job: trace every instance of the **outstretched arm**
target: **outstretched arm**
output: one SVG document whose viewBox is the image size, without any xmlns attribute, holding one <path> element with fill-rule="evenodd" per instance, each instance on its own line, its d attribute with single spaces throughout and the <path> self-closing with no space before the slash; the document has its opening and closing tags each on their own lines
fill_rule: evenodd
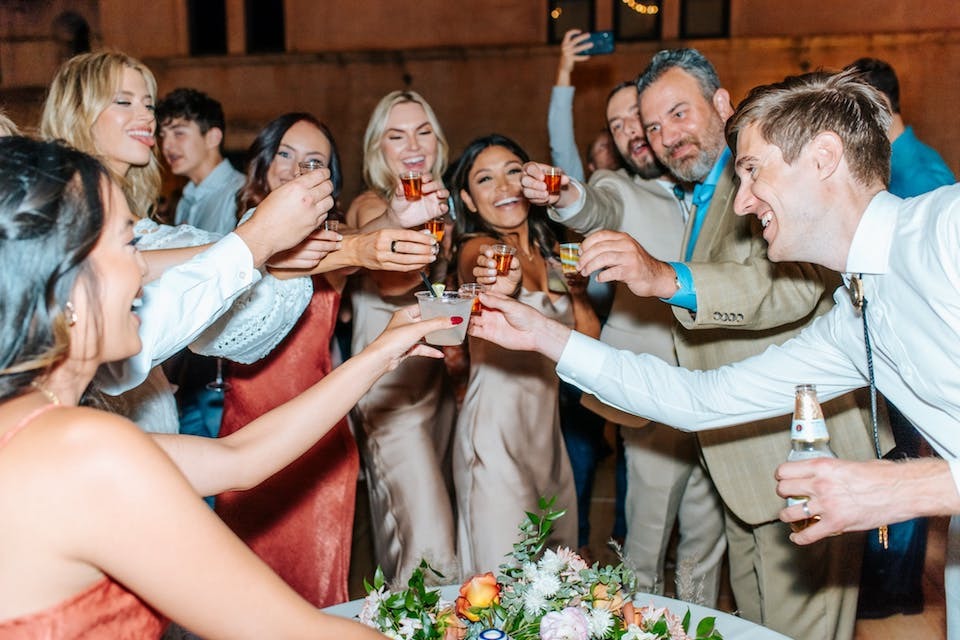
<svg viewBox="0 0 960 640">
<path fill-rule="evenodd" d="M 407 307 L 395 313 L 391 322 L 381 336 L 360 353 L 339 366 L 323 379 L 299 396 L 262 416 L 226 438 L 214 439 L 175 435 L 154 435 L 159 445 L 165 449 L 200 495 L 214 495 L 230 489 L 243 489 L 255 486 L 293 461 L 317 441 L 344 416 L 379 377 L 393 369 L 410 354 L 441 358 L 442 353 L 430 347 L 417 343 L 427 332 L 461 323 L 444 317 L 420 321 L 417 307 Z"/>
</svg>

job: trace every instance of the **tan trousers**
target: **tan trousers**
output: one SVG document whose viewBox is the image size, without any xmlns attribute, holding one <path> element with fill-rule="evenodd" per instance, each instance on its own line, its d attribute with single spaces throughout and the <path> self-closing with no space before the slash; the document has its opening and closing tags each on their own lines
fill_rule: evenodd
<svg viewBox="0 0 960 640">
<path fill-rule="evenodd" d="M 725 548 L 723 511 L 721 502 L 712 482 L 700 464 L 696 435 L 654 423 L 641 428 L 622 428 L 627 469 L 627 489 L 625 509 L 628 530 L 623 548 L 629 565 L 636 573 L 640 590 L 663 595 L 665 557 L 675 522 L 678 527 L 676 594 L 678 598 L 712 607 L 716 605 L 719 587 L 721 562 Z"/>
<path fill-rule="evenodd" d="M 812 545 L 800 546 L 789 541 L 790 526 L 779 521 L 753 526 L 741 522 L 726 509 L 726 531 L 729 548 L 730 580 L 737 606 L 742 617 L 777 631 L 797 640 L 848 640 L 852 638 L 855 624 L 859 581 L 865 533 L 852 533 L 828 538 Z"/>
</svg>

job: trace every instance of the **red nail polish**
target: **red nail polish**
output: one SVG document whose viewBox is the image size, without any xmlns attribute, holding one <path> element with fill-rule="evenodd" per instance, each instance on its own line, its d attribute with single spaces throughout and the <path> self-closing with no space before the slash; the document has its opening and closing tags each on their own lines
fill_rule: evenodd
<svg viewBox="0 0 960 640">
<path fill-rule="evenodd" d="M 464 321 L 463 317 L 459 316 L 452 316 L 450 319 L 452 324 L 454 325 L 458 325 L 462 323 Z"/>
</svg>

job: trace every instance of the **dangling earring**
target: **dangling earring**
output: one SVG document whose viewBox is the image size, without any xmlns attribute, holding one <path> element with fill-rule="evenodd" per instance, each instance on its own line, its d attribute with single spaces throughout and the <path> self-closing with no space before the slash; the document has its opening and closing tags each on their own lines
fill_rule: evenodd
<svg viewBox="0 0 960 640">
<path fill-rule="evenodd" d="M 78 317 L 76 310 L 74 306 L 70 300 L 65 303 L 64 315 L 68 326 L 71 327 L 77 323 Z"/>
</svg>

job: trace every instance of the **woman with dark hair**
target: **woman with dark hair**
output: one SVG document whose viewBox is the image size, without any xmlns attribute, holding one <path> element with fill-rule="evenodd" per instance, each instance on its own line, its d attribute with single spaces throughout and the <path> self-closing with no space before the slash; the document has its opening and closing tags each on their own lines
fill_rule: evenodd
<svg viewBox="0 0 960 640">
<path fill-rule="evenodd" d="M 206 638 L 375 638 L 383 636 L 354 622 L 325 615 L 284 585 L 197 497 L 252 486 L 294 459 L 332 427 L 381 374 L 396 367 L 410 353 L 440 357 L 439 352 L 416 344 L 426 332 L 451 327 L 456 321 L 411 322 L 412 309 L 398 315 L 379 340 L 292 401 L 252 422 L 243 432 L 222 441 L 179 435 L 145 434 L 123 417 L 78 405 L 100 365 L 130 357 L 141 348 L 138 311 L 147 264 L 134 245 L 134 219 L 121 190 L 97 161 L 62 144 L 6 136 L 0 142 L 0 400 L 0 638 L 159 638 L 168 617 Z"/>
<path fill-rule="evenodd" d="M 342 188 L 343 181 L 339 159 L 331 133 L 327 127 L 311 114 L 303 112 L 291 112 L 279 116 L 266 125 L 251 145 L 249 152 L 250 159 L 247 170 L 247 180 L 238 194 L 238 218 L 242 217 L 247 211 L 260 203 L 271 190 L 268 175 L 272 168 L 276 171 L 281 171 L 281 166 L 295 174 L 298 160 L 287 150 L 281 152 L 280 148 L 289 129 L 298 123 L 303 122 L 313 126 L 328 140 L 333 152 L 328 156 L 320 152 L 303 156 L 303 160 L 316 159 L 321 161 L 330 172 L 333 185 L 333 195 L 336 202 Z"/>
<path fill-rule="evenodd" d="M 557 497 L 556 506 L 568 510 L 568 515 L 555 523 L 551 542 L 576 548 L 577 536 L 576 497 L 572 472 L 560 429 L 558 402 L 558 379 L 549 360 L 506 350 L 488 341 L 469 339 L 470 373 L 454 436 L 453 470 L 458 506 L 458 553 L 464 575 L 494 570 L 511 551 L 517 532 L 509 525 L 523 520 L 526 511 L 536 511 L 539 497 Z M 493 290 L 516 297 L 547 316 L 599 335 L 599 323 L 585 295 L 585 281 L 565 283 L 553 254 L 557 240 L 543 208 L 532 206 L 523 196 L 520 179 L 527 154 L 514 140 L 495 134 L 474 140 L 465 150 L 452 172 L 451 187 L 457 213 L 457 264 L 461 282 L 480 282 Z M 492 257 L 492 244 L 508 244 L 517 249 L 508 275 L 497 276 Z"/>
<path fill-rule="evenodd" d="M 216 510 L 229 527 L 304 598 L 319 607 L 346 601 L 356 484 L 359 467 L 359 454 L 346 420 L 342 419 L 323 439 L 297 461 L 256 488 L 248 491 L 223 494 L 216 500 Z M 342 270 L 313 276 L 313 296 L 294 328 L 266 358 L 249 365 L 230 365 L 220 434 L 224 437 L 242 428 L 248 422 L 292 398 L 327 375 L 333 367 L 330 347 L 346 275 Z M 272 191 L 299 174 L 298 163 L 315 159 L 330 170 L 336 200 L 342 180 L 335 142 L 327 127 L 309 113 L 286 113 L 267 124 L 251 145 L 246 183 L 239 193 L 240 210 L 248 213 Z"/>
</svg>

